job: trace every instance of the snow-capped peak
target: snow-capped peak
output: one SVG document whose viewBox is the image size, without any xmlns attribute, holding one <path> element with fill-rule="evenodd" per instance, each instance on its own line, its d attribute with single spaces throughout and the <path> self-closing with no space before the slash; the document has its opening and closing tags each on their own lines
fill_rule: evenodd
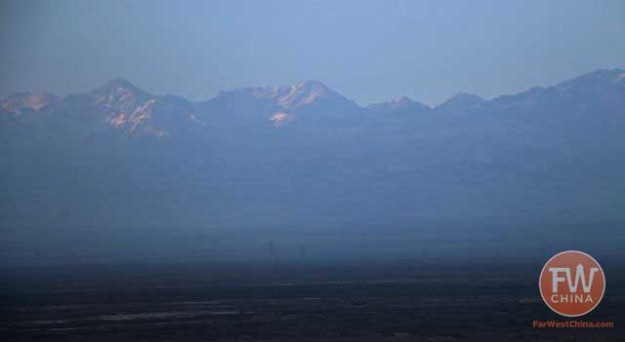
<svg viewBox="0 0 625 342">
<path fill-rule="evenodd" d="M 351 102 L 340 95 L 322 83 L 317 81 L 308 81 L 303 83 L 287 86 L 270 87 L 260 88 L 253 88 L 251 92 L 253 97 L 261 99 L 269 99 L 285 111 L 292 111 L 321 101 L 340 102 Z"/>
</svg>

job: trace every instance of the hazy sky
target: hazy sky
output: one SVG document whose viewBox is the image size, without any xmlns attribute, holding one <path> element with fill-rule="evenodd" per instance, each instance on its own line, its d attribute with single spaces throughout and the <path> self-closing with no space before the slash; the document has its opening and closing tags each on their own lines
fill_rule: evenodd
<svg viewBox="0 0 625 342">
<path fill-rule="evenodd" d="M 115 77 L 125 77 L 140 87 L 157 94 L 177 94 L 196 100 L 209 98 L 220 90 L 246 86 L 291 84 L 305 80 L 320 80 L 344 95 L 363 104 L 405 95 L 431 104 L 439 102 L 460 91 L 475 93 L 485 97 L 517 92 L 535 85 L 548 85 L 595 69 L 625 66 L 625 1 L 363 1 L 68 1 L 0 1 L 0 94 L 29 90 L 45 90 L 61 95 L 91 89 Z"/>
</svg>

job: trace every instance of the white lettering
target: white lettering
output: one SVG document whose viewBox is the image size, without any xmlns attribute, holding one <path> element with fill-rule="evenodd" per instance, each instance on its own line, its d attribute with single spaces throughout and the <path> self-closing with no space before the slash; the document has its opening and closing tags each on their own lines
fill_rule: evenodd
<svg viewBox="0 0 625 342">
<path fill-rule="evenodd" d="M 596 267 L 591 267 L 589 273 L 588 278 L 585 277 L 584 266 L 580 263 L 576 268 L 575 278 L 572 277 L 570 268 L 552 267 L 548 269 L 552 274 L 552 293 L 558 293 L 559 283 L 567 281 L 569 292 L 576 293 L 580 282 L 584 293 L 589 293 L 593 284 L 595 273 L 600 270 Z M 564 277 L 559 275 L 564 272 Z"/>
</svg>

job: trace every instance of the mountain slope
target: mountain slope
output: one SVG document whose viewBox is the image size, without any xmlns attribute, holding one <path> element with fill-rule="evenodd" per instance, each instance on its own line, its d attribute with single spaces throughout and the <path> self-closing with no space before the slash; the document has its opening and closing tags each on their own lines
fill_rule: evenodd
<svg viewBox="0 0 625 342">
<path fill-rule="evenodd" d="M 398 99 L 387 102 L 377 103 L 368 105 L 366 108 L 372 111 L 387 114 L 394 113 L 411 113 L 426 112 L 432 109 L 431 108 L 419 102 L 411 100 L 409 97 L 403 96 Z"/>
<path fill-rule="evenodd" d="M 277 127 L 288 123 L 299 122 L 314 122 L 335 121 L 355 112 L 363 110 L 352 101 L 345 98 L 320 82 L 314 81 L 309 81 L 289 86 L 254 88 L 246 88 L 223 92 L 214 98 L 199 104 L 199 108 L 204 112 L 215 115 L 230 115 L 241 124 L 246 122 L 255 123 L 265 121 Z"/>
</svg>

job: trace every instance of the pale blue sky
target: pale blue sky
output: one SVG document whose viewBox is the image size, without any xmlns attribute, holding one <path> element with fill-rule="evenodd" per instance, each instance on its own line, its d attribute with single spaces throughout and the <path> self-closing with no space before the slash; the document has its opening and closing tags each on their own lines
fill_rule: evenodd
<svg viewBox="0 0 625 342">
<path fill-rule="evenodd" d="M 88 90 L 116 77 L 122 77 L 155 94 L 173 93 L 197 100 L 210 98 L 220 90 L 246 86 L 289 84 L 311 79 L 320 80 L 361 105 L 405 95 L 430 104 L 439 102 L 462 90 L 489 98 L 501 94 L 518 92 L 535 85 L 548 85 L 595 69 L 625 67 L 625 1 L 335 1 L 10 1 L 0 0 L 0 94 L 29 90 L 45 90 L 61 95 Z"/>
</svg>

